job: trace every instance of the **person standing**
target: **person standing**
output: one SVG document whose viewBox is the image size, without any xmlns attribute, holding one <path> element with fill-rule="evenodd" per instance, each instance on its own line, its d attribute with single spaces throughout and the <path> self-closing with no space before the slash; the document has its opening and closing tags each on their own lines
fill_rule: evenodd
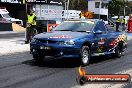
<svg viewBox="0 0 132 88">
<path fill-rule="evenodd" d="M 119 16 L 116 20 L 116 31 L 119 32 L 120 21 Z"/>
<path fill-rule="evenodd" d="M 132 16 L 130 16 L 128 22 L 128 32 L 132 33 Z"/>
<path fill-rule="evenodd" d="M 36 34 L 36 16 L 34 12 L 32 11 L 30 11 L 27 15 L 27 22 L 26 35 L 26 39 L 25 44 L 27 44 L 31 41 L 32 37 Z"/>
<path fill-rule="evenodd" d="M 125 16 L 122 20 L 122 31 L 125 31 L 126 27 L 126 20 Z"/>
</svg>

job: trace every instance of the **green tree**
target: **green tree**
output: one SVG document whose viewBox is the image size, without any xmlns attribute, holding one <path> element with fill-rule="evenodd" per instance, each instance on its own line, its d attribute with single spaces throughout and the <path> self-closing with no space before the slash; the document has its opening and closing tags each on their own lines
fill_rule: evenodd
<svg viewBox="0 0 132 88">
<path fill-rule="evenodd" d="M 124 4 L 122 0 L 113 0 L 111 1 L 110 2 L 108 5 L 109 13 L 111 16 L 120 16 L 121 9 L 123 8 Z"/>
<path fill-rule="evenodd" d="M 87 10 L 88 6 L 87 0 L 69 0 L 69 9 L 72 10 Z"/>
<path fill-rule="evenodd" d="M 131 13 L 132 7 L 132 0 L 131 2 L 127 0 L 113 0 L 109 3 L 108 7 L 109 11 L 109 13 L 112 17 L 113 15 L 116 16 L 114 15 L 120 16 L 120 15 L 124 16 L 122 15 L 129 15 Z M 124 13 L 124 8 L 125 10 L 125 14 Z"/>
</svg>

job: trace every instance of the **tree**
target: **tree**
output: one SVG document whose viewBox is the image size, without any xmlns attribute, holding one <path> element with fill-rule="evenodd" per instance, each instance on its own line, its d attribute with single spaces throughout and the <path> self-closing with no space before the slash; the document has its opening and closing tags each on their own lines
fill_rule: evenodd
<svg viewBox="0 0 132 88">
<path fill-rule="evenodd" d="M 88 6 L 87 0 L 68 0 L 70 1 L 69 4 L 69 9 L 72 10 L 87 10 Z"/>
<path fill-rule="evenodd" d="M 121 9 L 124 5 L 122 0 L 113 0 L 111 1 L 110 1 L 108 5 L 109 13 L 111 16 L 120 16 Z"/>
<path fill-rule="evenodd" d="M 118 16 L 123 15 L 121 16 L 125 15 L 123 16 L 128 15 L 132 12 L 130 12 L 131 10 L 132 2 L 130 2 L 127 0 L 113 0 L 111 1 L 110 2 L 108 6 L 109 12 L 109 14 L 112 16 L 116 16 L 114 15 Z M 125 13 L 124 15 L 124 11 L 125 9 Z"/>
</svg>

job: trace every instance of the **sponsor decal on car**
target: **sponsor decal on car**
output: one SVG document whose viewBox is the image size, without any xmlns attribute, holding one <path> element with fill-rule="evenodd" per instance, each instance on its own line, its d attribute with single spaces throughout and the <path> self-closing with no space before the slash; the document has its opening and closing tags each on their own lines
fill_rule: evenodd
<svg viewBox="0 0 132 88">
<path fill-rule="evenodd" d="M 70 36 L 60 35 L 62 36 L 53 36 L 49 38 L 73 38 Z"/>
</svg>

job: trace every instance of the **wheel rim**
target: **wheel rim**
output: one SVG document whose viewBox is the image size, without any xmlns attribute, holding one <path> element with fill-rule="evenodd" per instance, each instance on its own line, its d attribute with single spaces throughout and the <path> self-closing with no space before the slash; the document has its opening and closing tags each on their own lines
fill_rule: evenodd
<svg viewBox="0 0 132 88">
<path fill-rule="evenodd" d="M 84 50 L 82 54 L 82 59 L 83 63 L 87 64 L 86 63 L 88 62 L 89 58 L 88 56 L 89 54 L 87 50 Z"/>
<path fill-rule="evenodd" d="M 121 50 L 117 50 L 118 56 L 121 56 L 122 53 Z"/>
<path fill-rule="evenodd" d="M 121 56 L 122 53 L 119 49 L 118 51 L 118 55 Z"/>
</svg>

